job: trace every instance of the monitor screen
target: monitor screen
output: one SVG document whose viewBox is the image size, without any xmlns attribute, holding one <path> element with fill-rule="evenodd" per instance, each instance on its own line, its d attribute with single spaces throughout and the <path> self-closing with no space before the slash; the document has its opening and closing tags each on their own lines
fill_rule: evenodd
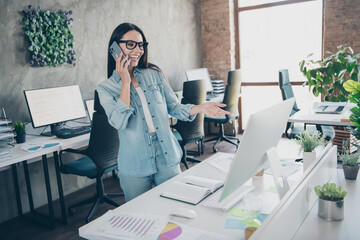
<svg viewBox="0 0 360 240">
<path fill-rule="evenodd" d="M 186 70 L 186 74 L 187 78 L 188 81 L 197 80 L 206 80 L 206 91 L 208 92 L 212 92 L 213 90 L 213 88 L 209 73 L 207 68 L 200 68 L 198 69 Z"/>
<path fill-rule="evenodd" d="M 91 100 L 87 100 L 85 101 L 87 110 L 88 112 L 89 117 L 90 121 L 92 121 L 93 113 L 95 112 L 94 107 L 94 99 L 89 99 Z"/>
<path fill-rule="evenodd" d="M 237 151 L 233 160 L 226 178 L 220 201 L 227 197 L 239 187 L 247 181 L 258 172 L 260 171 L 264 164 L 266 159 L 265 156 L 266 152 L 272 147 L 276 147 L 283 133 L 295 101 L 296 99 L 292 98 L 255 113 L 250 116 L 242 138 Z"/>
<path fill-rule="evenodd" d="M 32 122 L 34 128 L 60 123 L 67 121 L 81 118 L 86 117 L 86 112 L 78 84 L 73 86 L 69 86 L 49 88 L 30 90 L 25 90 L 24 92 L 27 104 L 31 118 Z"/>
</svg>

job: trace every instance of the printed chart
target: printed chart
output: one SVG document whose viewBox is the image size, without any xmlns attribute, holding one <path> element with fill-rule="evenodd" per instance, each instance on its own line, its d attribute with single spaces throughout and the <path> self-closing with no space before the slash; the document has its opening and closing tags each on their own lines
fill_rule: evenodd
<svg viewBox="0 0 360 240">
<path fill-rule="evenodd" d="M 172 240 L 177 238 L 182 232 L 182 228 L 176 224 L 174 223 L 169 222 L 159 236 L 157 240 Z"/>
<path fill-rule="evenodd" d="M 102 221 L 99 221 L 99 223 L 89 234 L 94 236 L 115 237 L 137 239 L 156 239 L 164 228 L 169 220 L 167 216 L 154 215 L 140 214 L 121 212 L 109 211 L 101 217 Z"/>
</svg>

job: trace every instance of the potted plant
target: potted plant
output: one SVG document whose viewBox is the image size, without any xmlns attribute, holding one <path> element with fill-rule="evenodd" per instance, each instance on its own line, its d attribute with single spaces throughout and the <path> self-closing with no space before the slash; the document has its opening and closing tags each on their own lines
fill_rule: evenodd
<svg viewBox="0 0 360 240">
<path fill-rule="evenodd" d="M 316 154 L 315 149 L 319 146 L 325 145 L 325 141 L 323 133 L 322 135 L 319 131 L 316 131 L 312 134 L 311 135 L 305 130 L 303 134 L 300 133 L 295 140 L 300 146 L 299 152 L 303 151 L 303 170 L 305 171 L 312 163 L 316 161 Z"/>
<path fill-rule="evenodd" d="M 345 90 L 343 84 L 346 80 L 351 79 L 358 82 L 360 64 L 356 62 L 359 57 L 360 59 L 360 54 L 355 54 L 351 47 L 344 45 L 337 46 L 338 51 L 335 53 L 328 52 L 329 56 L 322 60 L 315 61 L 308 59 L 300 61 L 300 70 L 307 79 L 309 89 L 316 97 L 322 94 L 322 99 L 326 101 L 339 102 L 345 102 L 349 93 Z M 308 57 L 313 55 L 311 53 Z"/>
<path fill-rule="evenodd" d="M 25 124 L 21 121 L 16 121 L 13 123 L 15 134 L 16 132 L 16 136 L 15 138 L 17 143 L 24 143 L 26 139 Z"/>
<path fill-rule="evenodd" d="M 358 151 L 351 153 L 350 151 L 349 138 L 348 140 L 343 142 L 342 149 L 343 149 L 342 153 L 337 154 L 340 160 L 341 160 L 345 178 L 351 180 L 356 180 L 359 169 L 358 161 L 360 156 L 360 152 Z"/>
<path fill-rule="evenodd" d="M 343 220 L 344 216 L 344 199 L 348 193 L 344 190 L 339 185 L 339 187 L 334 183 L 327 183 L 321 186 L 319 185 L 315 187 L 315 192 L 319 198 L 318 205 L 318 216 L 328 221 L 336 221 Z"/>
</svg>

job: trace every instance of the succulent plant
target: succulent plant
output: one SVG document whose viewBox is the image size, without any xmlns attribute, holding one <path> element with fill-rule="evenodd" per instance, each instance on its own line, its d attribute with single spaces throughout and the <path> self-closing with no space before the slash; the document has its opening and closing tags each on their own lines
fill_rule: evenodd
<svg viewBox="0 0 360 240">
<path fill-rule="evenodd" d="M 341 186 L 337 187 L 338 186 L 334 183 L 327 183 L 321 186 L 319 185 L 315 187 L 315 191 L 318 197 L 325 200 L 334 201 L 338 201 L 342 200 L 346 197 L 347 193 L 347 192 L 343 190 Z"/>
<path fill-rule="evenodd" d="M 73 22 L 73 18 L 69 18 L 73 11 L 64 11 L 60 10 L 53 12 L 47 10 L 43 10 L 39 7 L 35 10 L 31 5 L 27 5 L 27 10 L 22 10 L 23 20 L 25 27 L 25 33 L 27 36 L 31 46 L 28 48 L 32 54 L 30 62 L 29 62 L 31 66 L 36 67 L 51 66 L 55 67 L 67 63 L 75 66 L 75 61 L 74 38 L 70 28 Z"/>
<path fill-rule="evenodd" d="M 350 152 L 350 139 L 347 140 L 342 142 L 342 153 L 338 153 L 338 156 L 340 160 L 341 160 L 343 165 L 353 166 L 357 166 L 358 165 L 358 161 L 360 156 L 360 152 L 358 151 L 357 151 L 353 153 Z"/>
<path fill-rule="evenodd" d="M 15 121 L 13 124 L 14 128 L 14 130 L 18 136 L 19 135 L 25 134 L 25 124 L 21 121 Z"/>
<path fill-rule="evenodd" d="M 298 143 L 300 146 L 300 147 L 299 151 L 303 150 L 305 152 L 310 152 L 314 151 L 316 147 L 323 145 L 325 145 L 325 139 L 323 134 L 318 131 L 316 131 L 311 135 L 306 131 L 305 130 L 303 134 L 300 133 L 294 141 Z"/>
</svg>

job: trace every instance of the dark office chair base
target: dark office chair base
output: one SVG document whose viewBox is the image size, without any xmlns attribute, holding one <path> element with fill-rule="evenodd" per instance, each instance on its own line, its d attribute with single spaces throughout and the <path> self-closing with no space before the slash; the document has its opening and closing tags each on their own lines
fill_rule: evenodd
<svg viewBox="0 0 360 240">
<path fill-rule="evenodd" d="M 183 152 L 183 156 L 181 160 L 181 161 L 184 165 L 187 168 L 185 169 L 189 169 L 188 162 L 188 161 L 191 162 L 200 163 L 201 161 L 202 160 L 198 160 L 194 158 L 192 158 L 187 156 L 187 151 L 183 145 L 181 145 L 182 150 Z"/>
<path fill-rule="evenodd" d="M 217 144 L 223 141 L 225 141 L 232 144 L 236 146 L 237 149 L 238 147 L 239 142 L 240 144 L 240 140 L 238 138 L 227 136 L 224 135 L 224 136 L 214 138 L 206 140 L 205 142 L 208 142 L 216 140 L 215 144 L 213 146 L 213 152 L 217 152 L 218 150 L 215 148 Z M 236 140 L 237 143 L 235 143 L 232 141 L 230 140 Z"/>
<path fill-rule="evenodd" d="M 107 203 L 116 207 L 120 206 L 121 205 L 117 203 L 110 198 L 112 198 L 124 196 L 124 194 L 122 193 L 104 193 L 104 188 L 102 180 L 97 179 L 97 193 L 92 197 L 88 199 L 86 199 L 73 205 L 69 207 L 68 208 L 68 212 L 70 216 L 75 215 L 76 212 L 73 208 L 84 205 L 88 204 L 93 203 L 93 205 L 89 213 L 86 218 L 86 223 L 89 223 L 92 216 L 95 212 L 98 206 L 103 203 Z"/>
</svg>

